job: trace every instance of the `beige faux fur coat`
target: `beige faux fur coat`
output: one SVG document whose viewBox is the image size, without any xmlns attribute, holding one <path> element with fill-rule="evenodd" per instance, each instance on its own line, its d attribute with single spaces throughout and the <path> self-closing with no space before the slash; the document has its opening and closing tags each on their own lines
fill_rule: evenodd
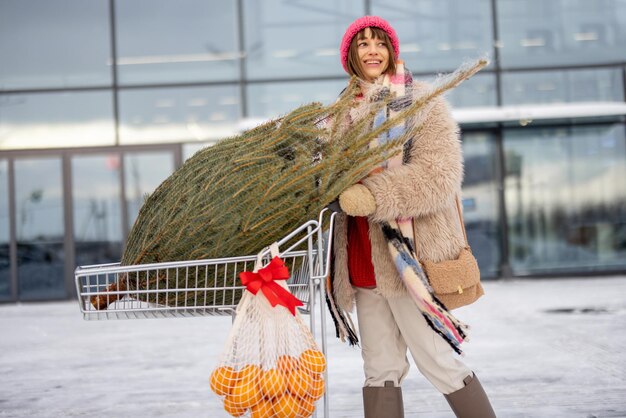
<svg viewBox="0 0 626 418">
<path fill-rule="evenodd" d="M 418 136 L 413 140 L 408 164 L 395 168 L 389 169 L 368 177 L 362 181 L 376 199 L 376 212 L 369 217 L 369 234 L 372 251 L 372 260 L 377 282 L 377 291 L 384 296 L 391 297 L 407 294 L 390 255 L 385 238 L 377 221 L 387 221 L 402 217 L 412 217 L 415 231 L 416 251 L 419 259 L 437 262 L 457 258 L 465 244 L 455 200 L 460 193 L 463 174 L 463 160 L 458 125 L 452 118 L 447 104 L 443 98 L 437 98 L 434 103 L 421 118 L 422 128 Z M 347 216 L 343 213 L 336 217 L 334 237 L 334 300 L 343 311 L 352 312 L 355 292 L 350 283 L 347 259 Z M 415 82 L 413 88 L 426 89 L 426 84 Z"/>
</svg>

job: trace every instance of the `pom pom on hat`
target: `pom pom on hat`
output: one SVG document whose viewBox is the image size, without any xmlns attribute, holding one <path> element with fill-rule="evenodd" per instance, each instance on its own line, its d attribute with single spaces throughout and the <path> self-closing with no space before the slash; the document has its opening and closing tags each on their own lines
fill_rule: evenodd
<svg viewBox="0 0 626 418">
<path fill-rule="evenodd" d="M 347 29 L 342 39 L 340 47 L 341 62 L 345 71 L 348 72 L 347 61 L 348 63 L 348 55 L 351 42 L 354 36 L 361 30 L 368 27 L 374 27 L 379 28 L 386 32 L 390 39 L 394 53 L 394 60 L 397 60 L 399 55 L 399 40 L 395 31 L 387 21 L 377 16 L 363 16 L 363 17 L 356 19 Z"/>
</svg>

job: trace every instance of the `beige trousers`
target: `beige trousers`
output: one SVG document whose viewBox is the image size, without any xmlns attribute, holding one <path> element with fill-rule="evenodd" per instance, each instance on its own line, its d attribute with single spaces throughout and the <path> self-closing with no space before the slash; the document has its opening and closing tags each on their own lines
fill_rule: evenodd
<svg viewBox="0 0 626 418">
<path fill-rule="evenodd" d="M 409 370 L 407 355 L 407 347 L 420 371 L 442 394 L 449 394 L 464 387 L 463 379 L 472 375 L 472 371 L 461 362 L 452 348 L 437 334 L 429 327 L 413 300 L 408 296 L 387 299 L 379 294 L 375 290 L 355 287 L 356 293 L 356 304 L 365 376 L 365 386 L 383 387 L 385 381 L 392 380 L 397 387 L 401 385 Z"/>
</svg>

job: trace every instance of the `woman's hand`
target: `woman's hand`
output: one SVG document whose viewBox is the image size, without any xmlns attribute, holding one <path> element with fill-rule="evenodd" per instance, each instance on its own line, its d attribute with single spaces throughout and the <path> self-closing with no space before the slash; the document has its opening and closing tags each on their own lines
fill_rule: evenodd
<svg viewBox="0 0 626 418">
<path fill-rule="evenodd" d="M 372 194 L 367 187 L 361 184 L 352 185 L 339 195 L 339 204 L 341 208 L 347 215 L 354 216 L 368 216 L 375 212 L 376 208 L 376 202 Z"/>
</svg>

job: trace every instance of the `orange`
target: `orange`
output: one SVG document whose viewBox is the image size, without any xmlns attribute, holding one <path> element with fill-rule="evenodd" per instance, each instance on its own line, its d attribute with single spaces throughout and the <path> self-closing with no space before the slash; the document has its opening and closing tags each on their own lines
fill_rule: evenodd
<svg viewBox="0 0 626 418">
<path fill-rule="evenodd" d="M 272 401 L 264 399 L 257 404 L 251 408 L 251 418 L 270 418 L 273 416 Z"/>
<path fill-rule="evenodd" d="M 273 403 L 273 410 L 275 418 L 295 418 L 297 417 L 301 407 L 298 399 L 294 396 L 287 393 L 280 397 L 276 399 Z"/>
<path fill-rule="evenodd" d="M 247 409 L 257 404 L 263 399 L 256 380 L 246 379 L 242 379 L 237 381 L 233 388 L 229 397 L 234 405 L 239 408 Z"/>
<path fill-rule="evenodd" d="M 284 373 L 288 373 L 294 370 L 299 368 L 299 363 L 298 359 L 292 356 L 287 355 L 283 355 L 278 358 L 276 365 L 276 368 Z"/>
<path fill-rule="evenodd" d="M 261 373 L 261 370 L 259 366 L 252 364 L 248 365 L 245 365 L 242 369 L 238 371 L 238 378 L 242 380 L 256 380 L 260 377 Z"/>
<path fill-rule="evenodd" d="M 294 395 L 302 398 L 308 395 L 312 387 L 313 378 L 306 370 L 302 369 L 298 369 L 288 374 L 287 383 L 288 388 L 290 392 Z"/>
<path fill-rule="evenodd" d="M 300 408 L 298 413 L 298 417 L 304 418 L 308 418 L 309 417 L 314 413 L 315 409 L 315 400 L 309 397 L 305 397 L 305 398 L 299 400 Z"/>
<path fill-rule="evenodd" d="M 238 406 L 234 404 L 231 398 L 231 396 L 226 396 L 224 399 L 224 408 L 227 413 L 234 417 L 239 417 L 245 414 L 246 413 L 246 409 L 238 407 Z"/>
<path fill-rule="evenodd" d="M 325 382 L 322 375 L 314 375 L 313 378 L 311 388 L 309 395 L 316 401 L 322 397 L 325 391 Z"/>
<path fill-rule="evenodd" d="M 263 372 L 259 380 L 259 385 L 262 393 L 265 397 L 269 398 L 273 398 L 278 396 L 284 393 L 287 389 L 287 383 L 284 374 L 280 371 L 276 369 L 271 369 Z"/>
<path fill-rule="evenodd" d="M 228 395 L 231 391 L 235 383 L 237 377 L 237 373 L 232 367 L 226 366 L 215 368 L 215 370 L 212 373 L 210 379 L 210 387 L 212 391 L 218 395 Z"/>
<path fill-rule="evenodd" d="M 300 356 L 300 364 L 309 371 L 313 373 L 321 373 L 325 371 L 326 367 L 326 360 L 324 354 L 318 350 L 308 349 L 303 352 Z"/>
</svg>

